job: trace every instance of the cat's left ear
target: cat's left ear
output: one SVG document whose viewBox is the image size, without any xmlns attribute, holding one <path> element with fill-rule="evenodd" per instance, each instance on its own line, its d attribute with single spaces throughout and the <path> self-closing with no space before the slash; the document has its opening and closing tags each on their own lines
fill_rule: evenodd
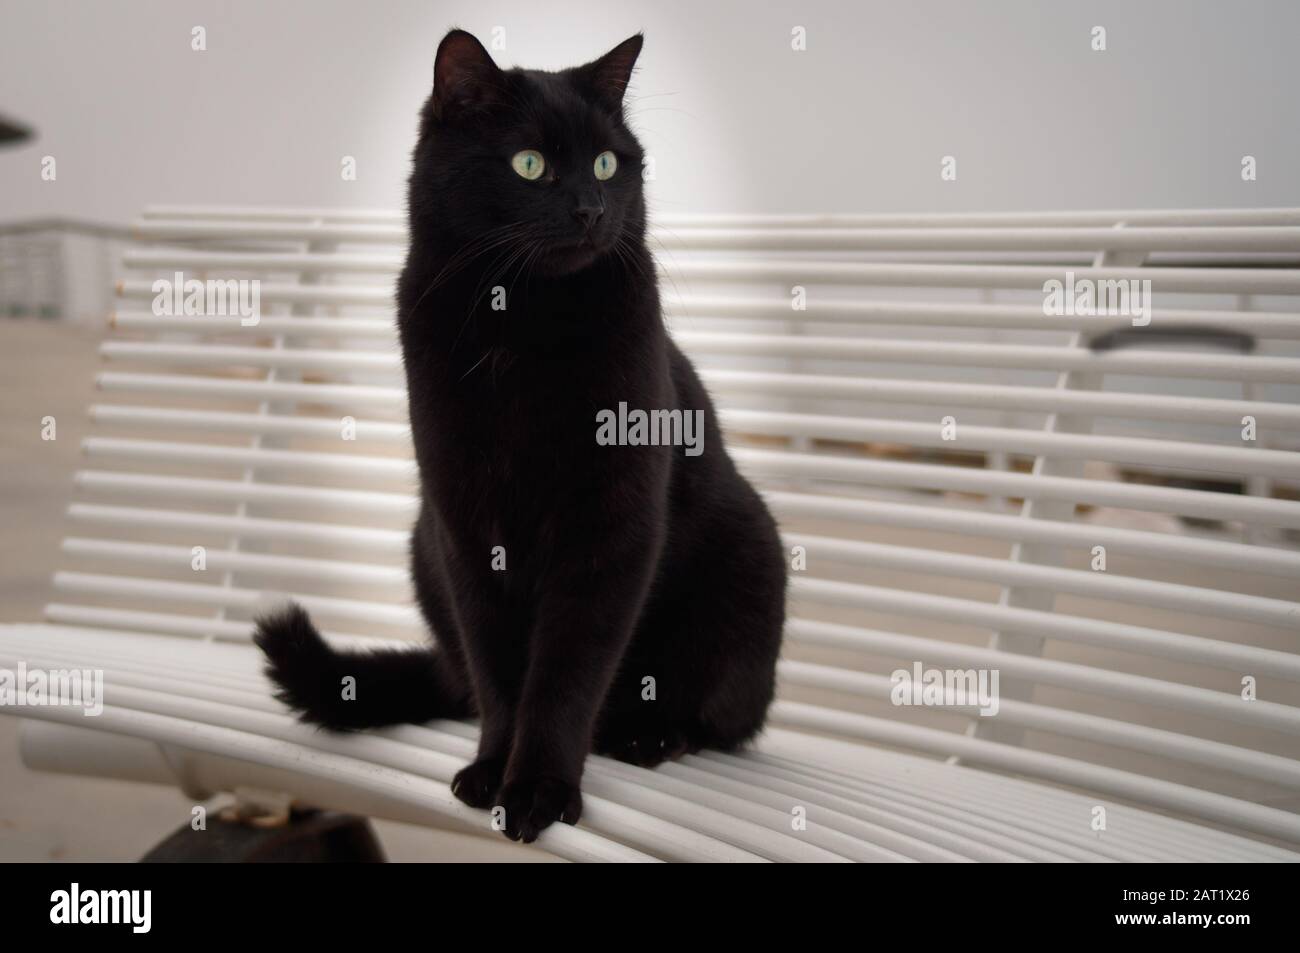
<svg viewBox="0 0 1300 953">
<path fill-rule="evenodd" d="M 434 72 L 434 88 L 431 100 L 435 117 L 444 120 L 485 108 L 502 101 L 505 95 L 503 74 L 479 41 L 471 33 L 454 28 L 443 38 L 436 53 Z"/>
<path fill-rule="evenodd" d="M 643 36 L 638 32 L 619 44 L 603 56 L 579 69 L 592 92 L 603 106 L 616 112 L 621 110 L 623 98 L 634 67 L 643 45 Z"/>
</svg>

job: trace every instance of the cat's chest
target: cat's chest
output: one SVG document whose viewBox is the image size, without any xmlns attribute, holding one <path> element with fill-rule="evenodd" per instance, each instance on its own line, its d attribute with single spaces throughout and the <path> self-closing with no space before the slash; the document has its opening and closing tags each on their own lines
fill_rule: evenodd
<svg viewBox="0 0 1300 953">
<path fill-rule="evenodd" d="M 433 466 L 436 501 L 452 521 L 479 527 L 490 524 L 503 539 L 516 532 L 532 531 L 554 518 L 555 512 L 577 487 L 589 486 L 596 476 L 596 411 L 572 394 L 540 393 L 498 386 L 471 399 L 444 407 L 445 414 L 434 430 L 429 453 L 421 456 Z"/>
<path fill-rule="evenodd" d="M 508 467 L 556 468 L 593 444 L 599 409 L 613 399 L 607 382 L 581 378 L 571 367 L 536 369 L 513 353 L 491 352 L 434 412 L 444 452 L 471 467 L 491 466 L 496 472 Z"/>
</svg>

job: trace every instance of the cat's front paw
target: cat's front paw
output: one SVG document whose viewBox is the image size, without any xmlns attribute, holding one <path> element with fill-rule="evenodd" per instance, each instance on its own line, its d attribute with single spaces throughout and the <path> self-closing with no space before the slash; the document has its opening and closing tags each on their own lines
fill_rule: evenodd
<svg viewBox="0 0 1300 953">
<path fill-rule="evenodd" d="M 495 758 L 488 758 L 475 761 L 464 768 L 454 776 L 451 786 L 453 795 L 469 806 L 482 809 L 493 806 L 502 782 L 504 771 L 504 760 Z"/>
<path fill-rule="evenodd" d="M 675 760 L 686 754 L 695 754 L 704 746 L 683 730 L 656 724 L 650 724 L 639 727 L 635 726 L 619 731 L 606 732 L 597 742 L 595 748 L 597 753 L 628 763 L 652 769 L 665 761 Z"/>
<path fill-rule="evenodd" d="M 504 809 L 504 833 L 510 840 L 532 843 L 542 831 L 557 820 L 571 825 L 578 823 L 582 812 L 582 800 L 579 786 L 556 778 L 544 777 L 540 778 L 522 778 L 511 781 L 502 788 L 497 799 L 498 805 Z"/>
</svg>

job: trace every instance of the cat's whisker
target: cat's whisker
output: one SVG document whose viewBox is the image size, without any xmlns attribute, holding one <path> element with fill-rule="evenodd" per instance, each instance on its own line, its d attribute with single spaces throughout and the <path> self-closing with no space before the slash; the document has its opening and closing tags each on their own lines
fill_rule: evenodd
<svg viewBox="0 0 1300 953">
<path fill-rule="evenodd" d="M 667 247 L 659 236 L 648 232 L 647 237 L 662 251 L 664 256 L 669 259 L 667 267 L 660 270 L 667 281 L 672 287 L 674 295 L 681 298 L 681 291 L 671 270 L 674 257 L 672 250 Z M 653 251 L 651 251 L 652 260 L 657 259 L 658 255 Z"/>
<path fill-rule="evenodd" d="M 413 311 L 433 291 L 480 257 L 495 248 L 511 240 L 511 234 L 501 235 L 500 233 L 514 228 L 530 227 L 530 223 L 514 222 L 491 229 L 460 248 L 447 262 L 442 269 L 434 278 L 412 307 Z"/>
</svg>

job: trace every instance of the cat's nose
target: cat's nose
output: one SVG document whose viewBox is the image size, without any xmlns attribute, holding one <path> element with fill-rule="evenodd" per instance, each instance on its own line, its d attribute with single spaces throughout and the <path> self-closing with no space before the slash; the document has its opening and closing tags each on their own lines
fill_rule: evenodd
<svg viewBox="0 0 1300 953">
<path fill-rule="evenodd" d="M 573 213 L 576 220 L 578 220 L 588 232 L 592 229 L 602 215 L 604 210 L 603 205 L 583 203 L 576 208 Z"/>
</svg>

